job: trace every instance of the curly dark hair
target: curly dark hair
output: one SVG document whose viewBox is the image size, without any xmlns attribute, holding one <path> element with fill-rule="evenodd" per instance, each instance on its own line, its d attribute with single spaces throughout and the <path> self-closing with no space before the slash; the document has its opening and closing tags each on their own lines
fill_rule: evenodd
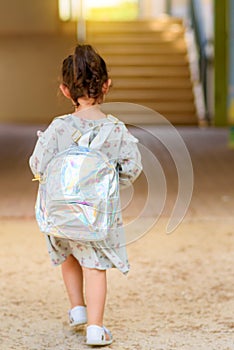
<svg viewBox="0 0 234 350">
<path fill-rule="evenodd" d="M 82 45 L 78 44 L 76 47 L 73 55 L 69 55 L 63 62 L 62 69 L 62 73 L 63 83 L 69 90 L 72 99 L 75 105 L 78 106 L 78 98 L 82 97 L 87 96 L 94 99 L 94 103 L 102 101 L 103 97 L 103 91 L 102 93 L 103 84 L 108 81 L 108 74 L 106 64 L 102 57 L 97 53 L 91 45 Z"/>
</svg>

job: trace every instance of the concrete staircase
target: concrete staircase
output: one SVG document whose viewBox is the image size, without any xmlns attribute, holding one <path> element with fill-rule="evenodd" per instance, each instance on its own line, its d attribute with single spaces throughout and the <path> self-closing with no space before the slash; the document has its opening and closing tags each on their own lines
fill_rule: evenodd
<svg viewBox="0 0 234 350">
<path fill-rule="evenodd" d="M 198 122 L 194 100 L 193 87 L 190 76 L 190 71 L 187 52 L 187 47 L 185 39 L 185 30 L 181 20 L 168 17 L 163 17 L 156 20 L 145 21 L 119 22 L 87 22 L 87 42 L 95 46 L 100 53 L 106 60 L 113 83 L 113 86 L 106 102 L 128 102 L 145 106 L 150 108 L 166 117 L 172 124 L 181 124 L 190 125 L 197 124 Z M 112 106 L 117 115 L 120 107 L 122 116 L 125 122 L 134 123 L 152 123 L 157 122 L 153 113 L 144 114 L 137 108 L 126 111 L 124 107 L 117 104 Z"/>
</svg>

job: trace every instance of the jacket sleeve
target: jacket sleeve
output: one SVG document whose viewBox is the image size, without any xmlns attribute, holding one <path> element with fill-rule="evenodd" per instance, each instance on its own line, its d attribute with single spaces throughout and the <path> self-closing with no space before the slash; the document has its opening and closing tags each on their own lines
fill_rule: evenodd
<svg viewBox="0 0 234 350">
<path fill-rule="evenodd" d="M 44 132 L 40 131 L 37 132 L 38 139 L 35 146 L 34 150 L 29 160 L 29 164 L 30 168 L 36 179 L 40 179 L 40 178 L 44 173 L 48 164 L 58 151 L 57 141 L 56 128 L 56 121 L 53 121 L 49 126 Z"/>
<path fill-rule="evenodd" d="M 139 140 L 132 135 L 131 135 L 125 125 L 124 128 L 120 148 L 120 152 L 118 162 L 120 187 L 123 188 L 129 187 L 137 178 L 140 174 L 142 170 L 141 155 L 138 148 L 137 144 Z"/>
</svg>

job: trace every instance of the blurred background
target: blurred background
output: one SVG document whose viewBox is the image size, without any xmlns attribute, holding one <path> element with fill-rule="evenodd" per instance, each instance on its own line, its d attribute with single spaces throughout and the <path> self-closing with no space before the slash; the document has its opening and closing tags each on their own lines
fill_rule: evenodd
<svg viewBox="0 0 234 350">
<path fill-rule="evenodd" d="M 2 82 L 0 120 L 4 122 L 34 123 L 49 122 L 52 116 L 66 112 L 69 104 L 58 96 L 58 86 L 62 59 L 68 54 L 72 52 L 77 40 L 90 43 L 103 55 L 108 64 L 114 87 L 107 101 L 131 102 L 145 105 L 164 115 L 174 124 L 197 125 L 199 121 L 210 120 L 215 123 L 226 125 L 227 121 L 226 110 L 221 111 L 222 117 L 214 114 L 214 50 L 215 10 L 212 0 L 197 0 L 193 1 L 183 0 L 111 0 L 107 1 L 77 0 L 23 0 L 19 2 L 15 0 L 0 1 L 0 20 L 1 58 L 0 73 Z M 218 17 L 217 32 L 220 37 L 219 48 L 218 65 L 223 81 L 227 62 L 224 50 L 228 40 L 226 26 L 230 19 L 224 17 L 225 11 L 225 1 L 217 9 Z M 227 97 L 227 91 L 220 86 L 219 101 Z M 129 122 L 152 123 L 155 120 L 137 120 L 132 117 Z"/>
<path fill-rule="evenodd" d="M 128 124 L 155 129 L 161 122 L 154 116 L 159 113 L 168 119 L 176 128 L 182 137 L 191 154 L 195 177 L 194 195 L 190 210 L 190 214 L 205 215 L 209 206 L 210 215 L 220 215 L 222 206 L 224 215 L 233 215 L 233 191 L 232 180 L 233 176 L 234 112 L 234 45 L 231 45 L 234 33 L 234 0 L 215 1 L 209 0 L 85 0 L 20 0 L 0 1 L 0 76 L 1 80 L 0 93 L 0 142 L 1 170 L 0 181 L 1 197 L 0 216 L 32 217 L 36 188 L 31 182 L 31 176 L 27 163 L 36 141 L 36 130 L 45 128 L 55 116 L 72 111 L 71 105 L 59 94 L 60 71 L 62 59 L 72 53 L 77 41 L 92 44 L 106 60 L 113 85 L 106 102 L 128 102 L 148 107 L 157 113 L 139 111 L 133 108 L 119 111 L 118 107 L 111 110 Z M 159 157 L 167 174 L 168 187 L 172 192 L 171 202 L 175 201 L 178 183 L 175 165 L 165 149 L 137 128 L 132 128 L 133 133 Z"/>
</svg>

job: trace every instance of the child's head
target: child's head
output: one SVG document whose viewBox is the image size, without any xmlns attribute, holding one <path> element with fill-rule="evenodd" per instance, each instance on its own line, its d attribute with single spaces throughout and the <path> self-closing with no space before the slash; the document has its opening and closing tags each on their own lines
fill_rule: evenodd
<svg viewBox="0 0 234 350">
<path fill-rule="evenodd" d="M 74 105 L 79 106 L 79 99 L 82 98 L 90 99 L 93 104 L 103 102 L 103 97 L 108 91 L 109 86 L 111 82 L 108 76 L 107 69 L 105 62 L 99 54 L 89 45 L 77 45 L 74 54 L 69 56 L 63 61 L 62 70 L 62 75 L 63 81 L 60 87 L 64 95 L 73 101 Z"/>
</svg>

